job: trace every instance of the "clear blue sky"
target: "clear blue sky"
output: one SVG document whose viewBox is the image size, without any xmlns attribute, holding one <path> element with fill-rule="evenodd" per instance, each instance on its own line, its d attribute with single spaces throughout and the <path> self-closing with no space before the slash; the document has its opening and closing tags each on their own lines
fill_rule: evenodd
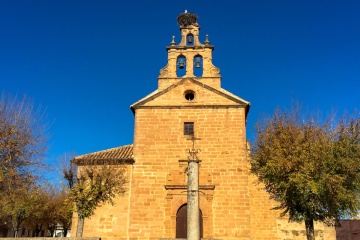
<svg viewBox="0 0 360 240">
<path fill-rule="evenodd" d="M 359 107 L 360 93 L 360 0 L 339 1 L 325 0 L 253 0 L 249 1 L 229 0 L 218 1 L 188 0 L 177 1 L 137 0 L 94 1 L 90 0 L 15 0 L 0 2 L 0 90 L 8 93 L 29 96 L 35 103 L 47 109 L 47 120 L 51 122 L 48 160 L 54 160 L 66 153 L 82 154 L 132 143 L 134 117 L 128 106 L 156 89 L 159 70 L 166 65 L 167 54 L 165 48 L 170 43 L 172 34 L 179 40 L 179 29 L 175 18 L 186 9 L 198 15 L 198 21 L 201 27 L 201 41 L 207 33 L 211 42 L 215 47 L 213 62 L 221 71 L 223 88 L 250 102 L 251 107 L 248 119 L 248 138 L 253 139 L 254 125 L 262 116 L 270 115 L 277 106 L 288 107 L 292 101 L 299 101 L 306 109 L 326 114 L 335 111 L 342 114 L 344 110 L 352 111 Z"/>
</svg>

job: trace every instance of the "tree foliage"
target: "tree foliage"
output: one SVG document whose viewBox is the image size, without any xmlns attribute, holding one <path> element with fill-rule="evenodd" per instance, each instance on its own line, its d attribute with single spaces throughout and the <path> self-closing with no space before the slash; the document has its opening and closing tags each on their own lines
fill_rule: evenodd
<svg viewBox="0 0 360 240">
<path fill-rule="evenodd" d="M 40 206 L 37 192 L 38 188 L 36 183 L 38 179 L 36 171 L 39 167 L 45 165 L 40 161 L 46 149 L 46 142 L 47 138 L 46 133 L 47 127 L 41 110 L 34 107 L 33 103 L 24 97 L 20 100 L 9 95 L 2 94 L 0 97 L 0 217 L 7 220 L 6 223 L 12 223 L 8 226 L 17 229 L 21 224 L 32 211 L 32 208 L 37 204 Z"/>
<path fill-rule="evenodd" d="M 84 219 L 88 218 L 94 214 L 94 212 L 99 205 L 105 203 L 114 204 L 114 198 L 118 195 L 122 195 L 127 191 L 125 186 L 127 182 L 126 169 L 123 165 L 115 166 L 83 166 L 77 173 L 73 165 L 71 165 L 68 169 L 64 169 L 63 174 L 64 178 L 68 181 L 70 189 L 69 190 L 69 199 L 74 203 L 75 207 L 74 211 L 76 211 L 78 215 L 78 223 L 76 236 L 81 238 L 83 229 Z"/>
<path fill-rule="evenodd" d="M 22 227 L 33 230 L 35 236 L 38 237 L 41 231 L 47 229 L 48 221 L 52 221 L 51 217 L 48 213 L 48 209 L 50 198 L 49 191 L 44 187 L 35 186 L 28 191 L 23 193 L 24 201 L 19 210 L 23 212 Z"/>
<path fill-rule="evenodd" d="M 11 194 L 7 194 L 7 198 L 2 198 L 1 207 L 0 218 L 5 219 L 8 224 L 6 230 L 13 228 L 15 231 L 15 236 L 18 236 L 17 232 L 20 228 L 24 227 L 28 229 L 33 229 L 36 236 L 44 228 L 38 226 L 43 226 L 44 221 L 47 221 L 48 218 L 43 216 L 47 216 L 45 213 L 48 202 L 48 196 L 46 190 L 42 188 L 35 185 L 29 186 L 20 186 L 12 191 Z"/>
<path fill-rule="evenodd" d="M 65 235 L 66 237 L 68 232 L 71 227 L 73 211 L 73 203 L 69 198 L 69 194 L 67 190 L 64 189 L 56 195 L 55 196 L 53 200 L 53 209 L 55 210 L 55 214 L 54 215 L 57 223 L 61 224 L 63 228 L 64 237 Z"/>
<path fill-rule="evenodd" d="M 46 148 L 46 125 L 43 121 L 43 117 L 42 113 L 39 109 L 35 109 L 33 104 L 25 97 L 19 101 L 15 98 L 3 94 L 0 98 L 0 182 L 2 183 L 7 180 L 13 180 L 13 176 L 19 176 L 27 180 L 26 177 L 31 174 L 31 167 L 41 164 L 39 160 L 43 155 Z M 19 178 L 15 180 L 22 180 Z"/>
<path fill-rule="evenodd" d="M 341 217 L 348 217 L 358 214 L 360 194 L 360 119 L 355 117 L 344 117 L 336 124 L 330 120 L 322 122 L 311 119 L 306 120 L 301 118 L 299 109 L 283 112 L 277 109 L 269 121 L 258 124 L 256 140 L 251 150 L 251 170 L 265 186 L 265 190 L 269 193 L 271 198 L 279 202 L 279 206 L 274 209 L 282 209 L 282 216 L 288 215 L 290 221 L 305 222 L 306 230 L 308 239 L 314 239 L 314 221 L 319 221 L 327 223 L 333 223 Z"/>
<path fill-rule="evenodd" d="M 29 202 L 28 206 L 32 206 L 30 213 L 24 222 L 27 227 L 34 230 L 36 236 L 38 237 L 41 230 L 49 230 L 49 236 L 53 236 L 58 224 L 62 226 L 64 233 L 65 237 L 71 225 L 72 212 L 73 204 L 68 199 L 68 195 L 67 191 L 63 189 L 59 189 L 48 184 L 47 188 L 39 188 L 37 191 L 40 201 L 32 203 L 33 202 Z"/>
</svg>

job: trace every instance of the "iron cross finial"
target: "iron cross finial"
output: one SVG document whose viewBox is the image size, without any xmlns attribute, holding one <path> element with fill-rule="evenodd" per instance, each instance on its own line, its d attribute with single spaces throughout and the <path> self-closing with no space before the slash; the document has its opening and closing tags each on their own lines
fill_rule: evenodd
<svg viewBox="0 0 360 240">
<path fill-rule="evenodd" d="M 195 137 L 195 135 L 192 135 L 186 139 L 192 141 L 192 148 L 190 149 L 188 149 L 185 151 L 189 153 L 188 159 L 191 160 L 196 160 L 198 159 L 197 154 L 202 151 L 199 149 L 195 149 L 195 141 L 200 140 L 202 139 L 200 138 Z"/>
</svg>

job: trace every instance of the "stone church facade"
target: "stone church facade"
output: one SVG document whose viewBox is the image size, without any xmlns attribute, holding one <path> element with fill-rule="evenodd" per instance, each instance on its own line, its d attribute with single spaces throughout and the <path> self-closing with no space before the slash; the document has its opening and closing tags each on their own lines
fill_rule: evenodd
<svg viewBox="0 0 360 240">
<path fill-rule="evenodd" d="M 249 112 L 250 103 L 222 88 L 220 70 L 212 64 L 212 53 L 214 49 L 207 36 L 202 44 L 199 39 L 200 25 L 187 12 L 179 16 L 181 36 L 180 43 L 176 43 L 174 38 L 167 48 L 168 56 L 167 65 L 161 70 L 158 79 L 158 89 L 132 105 L 131 109 L 135 117 L 134 142 L 133 144 L 75 157 L 73 161 L 81 168 L 85 165 L 126 163 L 129 180 L 128 192 L 123 196 L 116 197 L 115 205 L 102 205 L 90 219 L 85 219 L 83 237 L 97 236 L 103 239 L 146 239 L 179 238 L 184 237 L 187 199 L 187 154 L 185 150 L 192 146 L 189 137 L 193 135 L 200 139 L 195 144 L 201 151 L 198 155 L 201 160 L 199 170 L 199 203 L 203 238 L 216 239 L 245 239 L 249 240 L 294 239 L 305 239 L 303 224 L 288 223 L 287 219 L 279 218 L 279 212 L 270 209 L 277 205 L 270 200 L 266 192 L 257 184 L 256 177 L 249 174 L 249 161 L 246 134 L 246 119 Z M 335 230 L 322 224 L 316 224 L 317 239 L 335 239 Z M 74 213 L 72 231 L 72 236 L 75 236 L 77 217 Z"/>
</svg>

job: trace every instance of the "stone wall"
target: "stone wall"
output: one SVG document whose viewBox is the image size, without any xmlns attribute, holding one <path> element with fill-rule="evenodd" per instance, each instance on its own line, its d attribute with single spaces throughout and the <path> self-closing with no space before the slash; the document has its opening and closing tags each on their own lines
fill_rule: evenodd
<svg viewBox="0 0 360 240">
<path fill-rule="evenodd" d="M 84 226 L 83 237 L 101 236 L 102 237 L 127 237 L 127 230 L 129 221 L 130 207 L 129 198 L 131 191 L 131 181 L 127 187 L 128 191 L 126 192 L 124 196 L 119 196 L 114 200 L 114 205 L 108 204 L 104 204 L 99 206 L 95 211 L 94 215 L 84 220 Z M 76 236 L 77 223 L 78 219 L 77 215 L 75 212 L 72 219 L 71 236 Z M 132 165 L 127 165 L 127 173 L 129 176 L 129 180 L 131 179 L 132 169 Z M 78 170 L 81 171 L 81 165 Z"/>
<path fill-rule="evenodd" d="M 254 175 L 250 175 L 248 170 L 249 176 L 249 188 L 250 208 L 251 216 L 250 220 L 251 228 L 251 235 L 252 239 L 262 240 L 277 239 L 282 239 L 279 238 L 277 229 L 278 225 L 276 221 L 280 214 L 280 211 L 270 210 L 277 205 L 274 201 L 269 199 L 269 195 L 263 190 L 263 185 L 259 184 L 257 179 Z"/>
<path fill-rule="evenodd" d="M 53 239 L 60 240 L 101 240 L 101 238 L 99 237 L 56 237 L 58 238 L 50 237 L 20 237 L 18 238 L 0 238 L 0 240 L 17 240 L 21 239 L 22 240 L 55 240 Z"/>
<path fill-rule="evenodd" d="M 305 224 L 301 223 L 289 222 L 288 219 L 282 218 L 278 218 L 277 221 L 278 228 L 277 229 L 280 239 L 289 240 L 307 240 L 306 235 Z M 315 239 L 318 240 L 327 240 L 331 239 L 335 240 L 336 236 L 335 227 L 329 226 L 326 225 L 326 224 L 315 222 L 314 226 L 315 232 Z"/>
<path fill-rule="evenodd" d="M 137 189 L 132 191 L 131 203 L 130 236 L 137 236 L 141 239 L 148 239 L 149 236 L 175 238 L 176 212 L 186 201 L 186 189 L 169 188 L 165 190 L 165 185 L 186 186 L 186 164 L 178 161 L 187 158 L 186 149 L 191 147 L 191 142 L 187 140 L 188 136 L 183 134 L 184 122 L 194 122 L 196 137 L 202 138 L 196 144 L 196 148 L 202 149 L 199 156 L 202 161 L 200 168 L 200 185 L 204 186 L 200 194 L 200 206 L 204 219 L 204 238 L 250 238 L 250 220 L 247 165 L 246 152 L 245 121 L 245 109 L 239 107 L 230 100 L 189 81 L 173 89 L 167 93 L 144 105 L 149 106 L 165 106 L 161 108 L 137 109 L 136 114 L 134 145 L 134 154 L 136 159 L 133 175 L 133 186 Z M 196 97 L 192 103 L 186 102 L 183 96 L 183 92 L 189 89 L 195 91 Z M 181 109 L 166 109 L 166 105 L 176 105 L 191 106 Z M 206 107 L 210 105 L 230 105 L 234 107 Z M 202 109 L 190 108 L 194 105 L 204 105 Z"/>
<path fill-rule="evenodd" d="M 360 240 L 360 220 L 340 220 L 340 226 L 336 227 L 336 232 L 337 240 Z"/>
</svg>

